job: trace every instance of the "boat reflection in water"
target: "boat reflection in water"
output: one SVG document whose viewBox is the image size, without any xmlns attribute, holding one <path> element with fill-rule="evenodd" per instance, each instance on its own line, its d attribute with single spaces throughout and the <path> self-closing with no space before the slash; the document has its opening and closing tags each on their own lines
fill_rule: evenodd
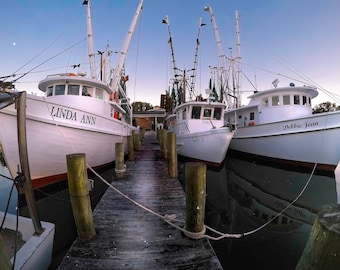
<svg viewBox="0 0 340 270">
<path fill-rule="evenodd" d="M 325 205 L 337 203 L 336 183 L 334 175 L 326 176 L 314 173 L 311 177 L 311 172 L 298 172 L 289 168 L 280 168 L 227 156 L 224 167 L 220 172 L 207 170 L 207 193 L 206 224 L 223 232 L 234 233 L 247 233 L 239 239 L 227 239 L 220 241 L 211 241 L 224 269 L 241 269 L 249 267 L 253 269 L 294 269 L 301 255 L 309 236 L 316 215 Z M 282 214 L 276 217 L 284 208 L 288 208 Z M 257 231 L 261 226 L 273 220 L 263 228 Z"/>
</svg>

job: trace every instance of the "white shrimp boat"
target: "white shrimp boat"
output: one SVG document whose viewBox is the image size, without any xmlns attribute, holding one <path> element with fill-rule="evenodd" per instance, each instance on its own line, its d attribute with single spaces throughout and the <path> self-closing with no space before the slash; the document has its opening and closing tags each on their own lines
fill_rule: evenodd
<svg viewBox="0 0 340 270">
<path fill-rule="evenodd" d="M 171 52 L 174 76 L 173 85 L 173 94 L 167 93 L 166 98 L 166 106 L 168 114 L 165 119 L 165 124 L 169 131 L 176 133 L 177 153 L 178 155 L 190 160 L 201 161 L 212 167 L 220 167 L 225 158 L 233 133 L 229 127 L 225 126 L 223 116 L 226 107 L 225 103 L 218 99 L 218 96 L 210 81 L 209 89 L 206 90 L 207 98 L 204 100 L 201 94 L 194 93 L 196 73 L 198 60 L 199 36 L 201 28 L 204 24 L 201 18 L 200 20 L 196 42 L 196 46 L 194 64 L 194 68 L 190 70 L 183 70 L 183 75 L 179 74 L 176 65 L 174 54 L 171 34 L 168 16 L 162 22 L 168 25 L 169 41 Z M 186 102 L 186 88 L 188 87 L 190 91 L 190 100 Z M 190 83 L 188 86 L 186 72 L 192 72 L 190 79 Z M 196 95 L 195 100 L 191 97 Z M 178 79 L 179 76 L 183 79 Z"/>
<path fill-rule="evenodd" d="M 74 153 L 85 153 L 87 164 L 95 169 L 112 163 L 115 159 L 115 143 L 122 142 L 127 151 L 127 136 L 131 135 L 132 131 L 138 129 L 132 125 L 132 111 L 125 89 L 125 81 L 129 78 L 123 74 L 125 59 L 138 17 L 142 8 L 142 0 L 138 5 L 126 37 L 116 68 L 109 70 L 103 74 L 113 74 L 109 78 L 102 80 L 97 78 L 95 70 L 95 63 L 92 40 L 90 5 L 89 1 L 83 1 L 87 8 L 87 17 L 89 58 L 91 70 L 91 76 L 87 78 L 85 72 L 57 74 L 49 76 L 39 83 L 39 89 L 45 93 L 43 97 L 27 94 L 26 103 L 26 128 L 28 155 L 33 188 L 49 185 L 58 181 L 65 180 L 67 175 L 66 155 Z M 13 178 L 17 175 L 19 162 L 17 134 L 16 110 L 14 104 L 4 107 L 0 112 L 0 141 L 6 163 Z M 2 87 L 6 94 L 2 95 L 2 101 L 6 100 L 6 95 L 15 95 L 12 89 Z M 110 52 L 106 50 L 104 64 Z"/>
<path fill-rule="evenodd" d="M 208 166 L 219 167 L 224 160 L 228 149 L 229 144 L 233 136 L 233 133 L 229 127 L 224 126 L 224 122 L 223 115 L 226 105 L 220 102 L 198 101 L 190 101 L 177 106 L 170 115 L 166 118 L 168 130 L 176 134 L 177 154 L 189 159 L 205 162 Z"/>
<path fill-rule="evenodd" d="M 257 92 L 250 96 L 250 101 L 248 105 L 235 109 L 228 110 L 225 114 L 225 120 L 232 125 L 235 130 L 234 136 L 230 144 L 230 150 L 239 154 L 248 154 L 270 161 L 282 163 L 288 163 L 296 166 L 313 167 L 316 162 L 319 169 L 323 171 L 334 171 L 340 159 L 340 145 L 338 141 L 340 134 L 340 111 L 332 111 L 313 114 L 312 111 L 311 100 L 318 95 L 317 90 L 308 86 L 297 87 L 292 84 L 290 87 L 275 88 L 268 90 Z"/>
</svg>

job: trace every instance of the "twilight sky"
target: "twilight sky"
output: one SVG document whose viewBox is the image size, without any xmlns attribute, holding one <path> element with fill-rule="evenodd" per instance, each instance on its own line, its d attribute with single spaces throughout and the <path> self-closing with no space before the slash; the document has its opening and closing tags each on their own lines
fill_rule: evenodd
<svg viewBox="0 0 340 270">
<path fill-rule="evenodd" d="M 235 13 L 238 9 L 241 44 L 242 71 L 245 75 L 242 80 L 243 104 L 249 103 L 246 98 L 254 89 L 261 90 L 272 87 L 272 81 L 279 79 L 279 86 L 287 86 L 291 81 L 298 85 L 313 85 L 322 90 L 312 105 L 327 101 L 340 103 L 340 31 L 340 0 L 195 0 L 144 0 L 143 9 L 133 37 L 126 62 L 126 72 L 129 76 L 128 86 L 128 95 L 132 101 L 141 101 L 159 105 L 160 95 L 165 93 L 173 74 L 172 70 L 167 26 L 160 22 L 168 15 L 172 35 L 176 62 L 178 69 L 193 69 L 197 33 L 200 17 L 206 25 L 201 28 L 196 83 L 196 94 L 204 93 L 208 86 L 211 72 L 209 66 L 218 66 L 218 51 L 209 14 L 203 10 L 205 6 L 211 6 L 215 17 L 224 52 L 227 56 L 236 55 Z M 19 1 L 2 1 L 1 8 L 0 77 L 16 74 L 16 77 L 8 77 L 6 81 L 16 80 L 16 89 L 39 93 L 38 82 L 50 74 L 76 71 L 70 66 L 78 64 L 89 74 L 86 46 L 86 9 L 81 0 L 60 0 L 56 1 L 36 0 L 21 0 Z M 91 0 L 91 9 L 95 52 L 104 50 L 108 43 L 113 52 L 120 51 L 124 39 L 140 0 Z M 337 99 L 332 99 L 324 94 L 322 89 L 337 95 Z M 112 63 L 117 61 L 117 54 L 113 54 Z M 97 56 L 97 66 L 99 66 L 99 57 Z M 23 73 L 28 74 L 18 79 Z"/>
</svg>

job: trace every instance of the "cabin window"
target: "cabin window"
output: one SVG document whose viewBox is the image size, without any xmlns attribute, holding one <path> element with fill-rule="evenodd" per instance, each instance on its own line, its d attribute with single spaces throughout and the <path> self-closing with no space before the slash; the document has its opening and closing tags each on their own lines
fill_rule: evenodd
<svg viewBox="0 0 340 270">
<path fill-rule="evenodd" d="M 303 105 L 308 105 L 307 102 L 307 97 L 306 96 L 302 96 L 302 99 Z"/>
<path fill-rule="evenodd" d="M 222 108 L 215 108 L 214 113 L 214 118 L 213 116 L 214 120 L 220 120 L 221 118 L 222 113 L 220 112 L 222 112 Z"/>
<path fill-rule="evenodd" d="M 96 95 L 95 93 L 96 97 L 96 98 L 101 99 L 103 99 L 103 91 L 104 93 L 103 89 L 98 89 L 97 87 L 96 91 Z"/>
<path fill-rule="evenodd" d="M 268 107 L 268 97 L 264 98 L 262 100 L 262 106 L 264 107 Z"/>
<path fill-rule="evenodd" d="M 250 114 L 250 121 L 254 120 L 255 118 L 255 114 L 256 113 L 252 112 Z"/>
<path fill-rule="evenodd" d="M 182 113 L 182 118 L 185 119 L 187 118 L 187 108 L 184 108 L 183 112 Z"/>
<path fill-rule="evenodd" d="M 53 86 L 51 86 L 47 88 L 46 94 L 47 98 L 48 96 L 52 96 L 53 94 Z"/>
<path fill-rule="evenodd" d="M 79 95 L 79 90 L 80 86 L 78 85 L 68 85 L 68 92 L 67 90 L 68 95 Z"/>
<path fill-rule="evenodd" d="M 94 92 L 94 88 L 87 86 L 83 86 L 82 89 L 82 96 L 87 96 L 91 97 L 92 96 Z"/>
<path fill-rule="evenodd" d="M 279 104 L 279 96 L 273 96 L 272 99 L 272 106 L 278 106 Z"/>
<path fill-rule="evenodd" d="M 64 95 L 65 93 L 65 85 L 56 85 L 55 88 L 55 95 Z"/>
<path fill-rule="evenodd" d="M 289 105 L 290 103 L 290 96 L 288 95 L 284 95 L 283 98 L 283 105 Z"/>
<path fill-rule="evenodd" d="M 200 119 L 201 109 L 201 107 L 193 106 L 192 110 L 192 114 L 191 118 L 194 119 Z"/>
<path fill-rule="evenodd" d="M 211 118 L 211 109 L 204 109 L 203 113 L 203 117 L 206 118 Z"/>
<path fill-rule="evenodd" d="M 298 95 L 294 95 L 294 105 L 299 105 L 300 103 L 300 96 Z"/>
<path fill-rule="evenodd" d="M 308 105 L 311 105 L 311 99 L 312 98 L 308 97 Z"/>
</svg>

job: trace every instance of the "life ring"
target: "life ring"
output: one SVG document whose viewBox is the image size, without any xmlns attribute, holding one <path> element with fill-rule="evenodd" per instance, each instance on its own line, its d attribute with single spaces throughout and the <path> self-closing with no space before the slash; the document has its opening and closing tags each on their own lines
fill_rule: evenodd
<svg viewBox="0 0 340 270">
<path fill-rule="evenodd" d="M 249 121 L 248 126 L 254 126 L 255 124 L 253 121 L 251 122 L 250 123 Z"/>
<path fill-rule="evenodd" d="M 76 74 L 72 73 L 68 73 L 68 76 L 76 76 Z"/>
</svg>

